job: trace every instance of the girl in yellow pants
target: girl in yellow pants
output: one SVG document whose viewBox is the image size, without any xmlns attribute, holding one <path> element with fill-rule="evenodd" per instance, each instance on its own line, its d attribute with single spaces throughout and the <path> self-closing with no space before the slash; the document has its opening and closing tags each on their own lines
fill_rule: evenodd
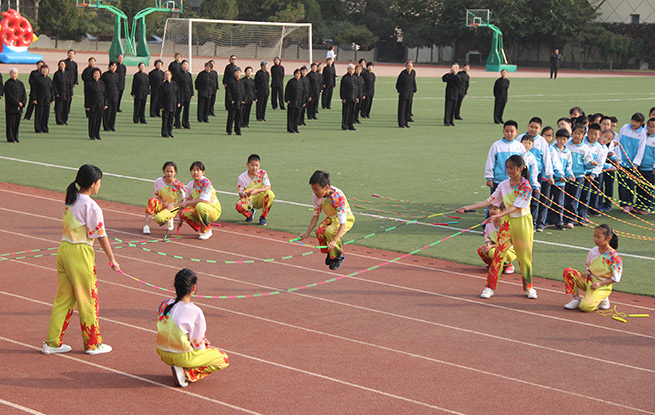
<svg viewBox="0 0 655 415">
<path fill-rule="evenodd" d="M 52 309 L 47 339 L 42 346 L 42 354 L 68 353 L 72 348 L 62 342 L 77 303 L 85 353 L 90 354 L 98 354 L 110 352 L 112 348 L 102 342 L 98 321 L 99 306 L 98 302 L 97 279 L 95 271 L 95 254 L 92 243 L 97 239 L 108 258 L 111 266 L 116 272 L 120 269 L 111 249 L 105 230 L 102 210 L 90 196 L 97 194 L 101 186 L 102 171 L 95 166 L 87 164 L 79 169 L 75 181 L 68 186 L 63 217 L 63 234 L 57 257 L 58 288 Z"/>
<path fill-rule="evenodd" d="M 498 242 L 488 273 L 487 282 L 481 296 L 483 298 L 489 298 L 493 296 L 509 250 L 512 244 L 516 252 L 523 279 L 523 288 L 527 293 L 527 297 L 531 299 L 537 299 L 537 293 L 532 284 L 532 260 L 533 226 L 532 217 L 530 213 L 530 206 L 532 190 L 523 158 L 519 155 L 513 155 L 506 161 L 506 168 L 509 178 L 499 184 L 495 191 L 486 201 L 460 208 L 458 212 L 463 213 L 467 210 L 472 210 L 492 205 L 497 206 L 504 204 L 507 209 L 488 218 L 487 222 L 503 218 L 498 230 Z"/>
<path fill-rule="evenodd" d="M 167 161 L 163 167 L 164 176 L 156 179 L 154 185 L 153 196 L 148 200 L 145 212 L 145 223 L 143 230 L 143 234 L 150 234 L 149 221 L 154 217 L 156 223 L 161 226 L 167 224 L 167 231 L 173 230 L 174 226 L 173 219 L 177 213 L 175 211 L 179 203 L 184 200 L 185 190 L 184 184 L 175 178 L 177 171 L 177 167 L 175 163 L 171 161 Z"/>
<path fill-rule="evenodd" d="M 492 222 L 487 222 L 484 231 L 485 245 L 479 247 L 477 253 L 485 264 L 487 269 L 491 266 L 493 257 L 497 248 L 498 238 L 498 227 L 502 224 L 502 219 L 498 219 L 496 223 Z M 506 260 L 503 265 L 503 274 L 511 274 L 515 272 L 512 263 L 516 258 L 516 253 L 513 247 L 510 247 L 507 254 Z M 489 215 L 496 215 L 504 210 L 504 206 L 498 207 L 492 205 L 489 208 Z"/>
<path fill-rule="evenodd" d="M 210 180 L 204 177 L 205 167 L 203 163 L 199 161 L 194 161 L 189 169 L 193 180 L 187 184 L 186 193 L 186 199 L 179 205 L 180 209 L 179 214 L 180 220 L 179 229 L 185 221 L 194 231 L 199 232 L 199 239 L 204 240 L 208 239 L 212 236 L 211 223 L 217 220 L 221 214 L 221 205 L 217 198 L 215 190 Z"/>
<path fill-rule="evenodd" d="M 206 321 L 202 310 L 191 302 L 191 298 L 195 294 L 197 287 L 197 276 L 192 270 L 182 269 L 176 274 L 174 284 L 177 298 L 164 300 L 159 307 L 156 338 L 157 352 L 163 362 L 171 366 L 173 375 L 176 382 L 180 387 L 186 387 L 189 382 L 195 382 L 214 372 L 221 370 L 230 366 L 227 354 L 211 346 L 205 336 L 206 330 Z"/>
<path fill-rule="evenodd" d="M 586 263 L 586 270 L 585 274 L 569 267 L 564 270 L 563 276 L 566 286 L 566 293 L 573 294 L 573 299 L 564 306 L 568 309 L 579 309 L 585 312 L 590 312 L 597 308 L 605 310 L 610 308 L 609 296 L 612 290 L 613 283 L 620 281 L 622 274 L 622 260 L 616 251 L 618 247 L 618 239 L 609 225 L 603 224 L 596 227 L 594 231 L 594 241 L 596 246 L 589 252 Z M 578 294 L 578 290 L 584 290 L 585 294 L 582 298 Z"/>
<path fill-rule="evenodd" d="M 313 197 L 314 213 L 306 233 L 300 236 L 300 240 L 308 237 L 318 222 L 319 216 L 322 210 L 326 213 L 327 217 L 319 226 L 316 231 L 316 236 L 320 244 L 326 248 L 321 248 L 321 252 L 327 253 L 325 264 L 332 270 L 338 270 L 345 258 L 343 251 L 341 239 L 346 232 L 354 225 L 355 219 L 344 193 L 339 189 L 330 185 L 329 174 L 325 172 L 317 170 L 311 177 L 309 182 L 314 193 Z"/>
</svg>

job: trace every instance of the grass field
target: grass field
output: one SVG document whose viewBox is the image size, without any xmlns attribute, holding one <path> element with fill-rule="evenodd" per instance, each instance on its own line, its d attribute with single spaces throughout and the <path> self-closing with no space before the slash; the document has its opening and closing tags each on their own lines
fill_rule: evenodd
<svg viewBox="0 0 655 415">
<path fill-rule="evenodd" d="M 134 178 L 156 179 L 164 161 L 174 160 L 180 169 L 177 177 L 185 183 L 190 179 L 188 167 L 193 160 L 202 160 L 207 167 L 206 174 L 218 191 L 235 192 L 237 176 L 244 171 L 247 156 L 254 152 L 262 156 L 262 168 L 268 171 L 277 200 L 269 217 L 269 227 L 298 234 L 305 230 L 311 217 L 306 205 L 311 204 L 311 191 L 307 183 L 312 171 L 322 169 L 331 173 L 332 183 L 346 192 L 356 214 L 368 212 L 354 205 L 390 211 L 381 215 L 422 214 L 406 210 L 412 208 L 437 213 L 444 209 L 390 202 L 386 205 L 364 203 L 359 201 L 387 202 L 370 197 L 372 193 L 453 209 L 485 198 L 489 195 L 483 179 L 484 164 L 490 144 L 501 137 L 501 128 L 492 123 L 492 79 L 473 79 L 461 113 L 464 118 L 455 128 L 442 126 L 444 85 L 438 78 L 421 79 L 419 73 L 417 94 L 414 103 L 415 122 L 410 129 L 397 129 L 395 78 L 378 78 L 371 119 L 362 121 L 356 132 L 340 131 L 340 106 L 335 98 L 332 110 L 321 110 L 317 120 L 302 128 L 299 135 L 286 133 L 286 112 L 268 110 L 266 123 L 254 122 L 254 107 L 250 126 L 241 137 L 225 135 L 226 114 L 222 105 L 223 91 L 219 91 L 216 116 L 207 124 L 195 123 L 196 101 L 192 102 L 192 130 L 175 130 L 175 139 L 160 138 L 160 120 L 149 119 L 149 125 L 132 125 L 132 104 L 130 95 L 123 98 L 123 113 L 118 114 L 117 133 L 103 133 L 103 142 L 88 141 L 81 97 L 82 87 L 77 88 L 69 126 L 57 126 L 51 114 L 49 135 L 34 134 L 32 121 L 21 124 L 21 145 L 3 143 L 0 147 L 0 180 L 63 192 L 74 177 L 74 171 L 9 160 L 13 158 L 76 168 L 85 163 L 97 164 L 105 173 L 125 175 L 133 178 L 106 176 L 98 198 L 142 206 L 152 192 L 152 183 Z M 555 81 L 544 79 L 512 79 L 505 119 L 516 119 L 523 133 L 531 116 L 541 116 L 547 125 L 552 125 L 574 105 L 580 105 L 587 113 L 596 112 L 618 116 L 620 125 L 628 122 L 632 113 L 639 111 L 646 113 L 655 103 L 654 78 L 614 78 L 570 79 L 562 78 Z M 536 275 L 559 280 L 564 267 L 571 266 L 582 269 L 589 248 L 593 246 L 592 229 L 578 228 L 565 231 L 549 231 L 535 235 L 534 270 Z M 653 242 L 622 238 L 619 251 L 623 254 L 625 274 L 616 290 L 655 296 L 655 283 L 650 270 L 655 260 Z M 403 252 L 408 252 L 480 222 L 481 216 L 466 214 L 451 229 L 413 225 L 357 242 L 361 244 Z M 422 254 L 469 264 L 479 264 L 476 248 L 483 242 L 480 234 L 468 233 L 426 250 Z M 359 215 L 355 226 L 345 238 L 352 240 L 393 225 L 392 221 Z M 218 194 L 224 210 L 221 220 L 240 222 L 243 218 L 234 209 L 236 195 Z M 646 237 L 655 237 L 655 233 L 606 218 L 598 218 L 622 231 Z M 635 219 L 613 210 L 612 215 L 635 224 Z"/>
</svg>

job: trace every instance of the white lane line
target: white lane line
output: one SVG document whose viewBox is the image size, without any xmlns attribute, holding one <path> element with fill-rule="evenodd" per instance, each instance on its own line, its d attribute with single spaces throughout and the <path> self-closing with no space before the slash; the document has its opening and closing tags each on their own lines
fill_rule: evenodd
<svg viewBox="0 0 655 415">
<path fill-rule="evenodd" d="M 29 414 L 36 415 L 47 415 L 43 413 L 33 409 L 25 407 L 21 405 L 2 399 L 0 399 L 0 404 L 2 404 Z"/>
</svg>

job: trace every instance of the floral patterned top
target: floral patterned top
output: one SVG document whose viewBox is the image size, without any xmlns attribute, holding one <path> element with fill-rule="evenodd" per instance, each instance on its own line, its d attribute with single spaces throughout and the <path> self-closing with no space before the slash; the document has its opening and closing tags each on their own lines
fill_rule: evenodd
<svg viewBox="0 0 655 415">
<path fill-rule="evenodd" d="M 506 208 L 514 206 L 519 209 L 514 212 L 510 213 L 509 216 L 515 218 L 520 218 L 530 213 L 530 205 L 532 194 L 532 188 L 528 180 L 523 177 L 518 184 L 512 188 L 510 183 L 510 179 L 505 180 L 499 184 L 494 192 L 487 200 L 490 203 L 495 206 L 500 206 L 504 204 Z"/>
<path fill-rule="evenodd" d="M 71 205 L 65 205 L 63 215 L 63 229 L 62 240 L 73 244 L 84 243 L 92 246 L 94 239 L 100 238 L 106 236 L 103 214 L 101 209 L 97 203 L 89 196 L 84 194 L 78 194 L 76 201 Z"/>
<path fill-rule="evenodd" d="M 250 178 L 247 171 L 241 174 L 238 178 L 238 192 L 242 192 L 248 189 L 258 189 L 266 186 L 270 186 L 271 184 L 267 174 L 265 170 L 259 170 L 256 174 L 254 178 Z"/>
<path fill-rule="evenodd" d="M 333 191 L 333 193 L 327 197 L 319 198 L 315 195 L 313 195 L 314 216 L 319 216 L 322 209 L 330 219 L 338 218 L 340 224 L 343 224 L 347 222 L 348 217 L 353 215 L 345 195 L 341 190 L 333 186 L 329 186 Z"/>
<path fill-rule="evenodd" d="M 622 275 L 622 259 L 616 251 L 610 250 L 601 255 L 598 247 L 594 247 L 589 252 L 586 263 L 587 269 L 591 273 L 592 279 L 603 280 L 610 278 L 615 282 L 620 282 Z"/>
<path fill-rule="evenodd" d="M 211 205 L 215 205 L 219 202 L 216 195 L 216 192 L 211 182 L 208 178 L 204 177 L 203 178 L 198 185 L 195 185 L 193 180 L 188 183 L 186 189 L 186 200 L 192 200 L 199 199 L 202 201 Z"/>
<path fill-rule="evenodd" d="M 179 202 L 183 200 L 185 196 L 185 188 L 184 184 L 180 181 L 174 178 L 170 184 L 166 184 L 163 177 L 160 177 L 155 180 L 153 193 L 155 197 L 157 197 L 166 203 L 175 203 Z"/>
<path fill-rule="evenodd" d="M 185 353 L 194 350 L 201 350 L 206 348 L 206 323 L 204 315 L 201 309 L 194 304 L 180 301 L 172 307 L 166 315 L 163 314 L 167 306 L 176 300 L 171 298 L 163 301 L 159 306 L 157 328 L 156 344 L 158 349 L 165 351 L 176 353 Z"/>
</svg>

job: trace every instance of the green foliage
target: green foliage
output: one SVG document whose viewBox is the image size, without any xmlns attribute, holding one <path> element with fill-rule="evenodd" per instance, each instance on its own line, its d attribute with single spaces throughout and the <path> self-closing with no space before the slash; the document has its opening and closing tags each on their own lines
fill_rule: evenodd
<svg viewBox="0 0 655 415">
<path fill-rule="evenodd" d="M 283 8 L 277 11 L 274 15 L 270 16 L 270 21 L 281 22 L 285 22 L 294 23 L 303 21 L 305 18 L 305 10 L 304 5 L 300 1 L 295 3 L 289 3 Z"/>
<path fill-rule="evenodd" d="M 239 8 L 236 0 L 204 0 L 201 4 L 199 10 L 199 18 L 234 20 L 239 14 Z"/>
<path fill-rule="evenodd" d="M 366 26 L 362 25 L 351 25 L 343 28 L 336 36 L 335 41 L 340 44 L 347 44 L 356 43 L 362 46 L 367 46 L 372 44 L 378 40 L 378 37 L 373 34 Z"/>
<path fill-rule="evenodd" d="M 80 22 L 79 13 L 74 2 L 67 0 L 48 0 L 41 3 L 39 9 L 39 17 L 38 22 L 41 33 L 56 37 L 56 48 L 59 39 L 79 40 L 84 36 L 84 32 Z"/>
</svg>

